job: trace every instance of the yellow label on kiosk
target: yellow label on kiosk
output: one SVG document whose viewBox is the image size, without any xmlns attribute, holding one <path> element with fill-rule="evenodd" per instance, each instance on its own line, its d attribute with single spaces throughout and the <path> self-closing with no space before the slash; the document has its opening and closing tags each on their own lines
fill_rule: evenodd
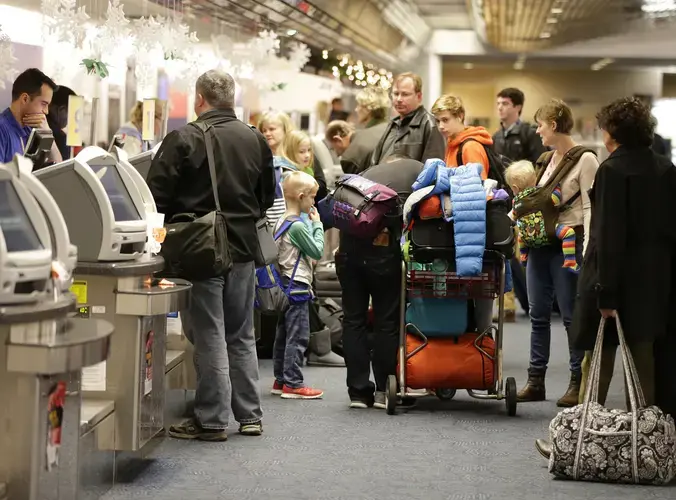
<svg viewBox="0 0 676 500">
<path fill-rule="evenodd" d="M 88 297 L 88 286 L 86 281 L 74 281 L 71 286 L 70 291 L 75 295 L 78 304 L 86 304 Z"/>
<path fill-rule="evenodd" d="M 67 132 L 66 145 L 72 147 L 78 147 L 82 145 L 82 136 L 84 121 L 84 97 L 75 95 L 71 95 L 68 99 L 68 109 Z"/>
<path fill-rule="evenodd" d="M 145 99 L 143 102 L 143 112 L 142 135 L 142 139 L 145 141 L 151 141 L 155 139 L 155 109 L 156 101 L 153 99 Z"/>
</svg>

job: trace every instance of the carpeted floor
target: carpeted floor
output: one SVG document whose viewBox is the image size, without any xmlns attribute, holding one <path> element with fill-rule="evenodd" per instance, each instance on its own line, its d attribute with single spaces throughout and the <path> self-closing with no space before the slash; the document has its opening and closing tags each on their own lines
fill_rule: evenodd
<svg viewBox="0 0 676 500">
<path fill-rule="evenodd" d="M 132 482 L 117 484 L 104 500 L 152 498 L 167 500 L 321 500 L 413 499 L 436 500 L 569 500 L 676 499 L 676 487 L 638 487 L 556 481 L 548 474 L 546 463 L 533 449 L 534 438 L 545 436 L 549 421 L 557 411 L 554 403 L 567 387 L 567 347 L 563 327 L 554 326 L 552 360 L 547 383 L 549 402 L 519 405 L 516 418 L 507 417 L 504 402 L 474 400 L 460 392 L 454 401 L 442 403 L 435 398 L 422 399 L 414 409 L 390 417 L 382 410 L 349 410 L 342 369 L 306 368 L 307 381 L 325 390 L 324 400 L 303 402 L 283 400 L 267 394 L 272 381 L 270 361 L 262 361 L 265 434 L 261 438 L 241 437 L 234 432 L 227 443 L 213 444 L 165 439 Z M 505 344 L 506 375 L 516 377 L 518 386 L 523 385 L 528 358 L 529 326 L 524 318 L 515 325 L 508 325 Z M 620 378 L 613 383 L 609 405 L 620 406 L 624 400 Z"/>
</svg>

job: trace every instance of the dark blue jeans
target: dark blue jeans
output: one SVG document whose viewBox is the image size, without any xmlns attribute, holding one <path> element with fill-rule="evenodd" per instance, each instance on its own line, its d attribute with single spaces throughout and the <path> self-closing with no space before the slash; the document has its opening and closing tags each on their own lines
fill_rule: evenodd
<svg viewBox="0 0 676 500">
<path fill-rule="evenodd" d="M 310 335 L 309 300 L 298 304 L 291 304 L 278 322 L 273 350 L 273 370 L 276 381 L 291 388 L 299 388 L 305 386 L 302 371 L 303 358 L 308 346 Z"/>
<path fill-rule="evenodd" d="M 584 352 L 571 349 L 570 329 L 575 301 L 578 275 L 563 267 L 563 254 L 560 246 L 555 245 L 530 249 L 526 269 L 529 309 L 531 324 L 530 372 L 537 374 L 545 374 L 550 356 L 551 334 L 551 316 L 554 297 L 555 295 L 568 336 L 569 350 L 569 364 L 571 372 L 580 372 Z M 581 240 L 578 246 L 581 250 Z"/>
</svg>

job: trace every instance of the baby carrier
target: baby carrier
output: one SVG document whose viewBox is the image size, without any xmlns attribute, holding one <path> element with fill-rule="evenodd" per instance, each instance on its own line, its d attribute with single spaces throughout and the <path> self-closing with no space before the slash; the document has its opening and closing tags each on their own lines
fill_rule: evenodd
<svg viewBox="0 0 676 500">
<path fill-rule="evenodd" d="M 580 146 L 575 146 L 566 153 L 551 176 L 544 185 L 526 190 L 515 198 L 514 205 L 514 213 L 524 244 L 532 248 L 544 246 L 557 241 L 556 228 L 560 213 L 570 208 L 580 195 L 579 191 L 575 194 L 563 205 L 557 205 L 554 201 L 552 196 L 555 190 L 576 165 L 584 153 L 590 152 L 595 154 L 593 150 Z M 550 151 L 543 154 L 537 161 L 537 186 L 551 160 L 554 153 Z"/>
</svg>

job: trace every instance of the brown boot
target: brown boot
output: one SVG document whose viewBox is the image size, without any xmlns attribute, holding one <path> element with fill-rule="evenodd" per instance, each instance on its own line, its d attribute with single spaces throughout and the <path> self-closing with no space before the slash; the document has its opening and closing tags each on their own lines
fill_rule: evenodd
<svg viewBox="0 0 676 500">
<path fill-rule="evenodd" d="M 545 382 L 545 377 L 544 373 L 539 373 L 529 370 L 528 381 L 522 390 L 517 393 L 517 402 L 530 402 L 543 401 L 546 399 Z"/>
<path fill-rule="evenodd" d="M 575 406 L 579 404 L 579 399 L 581 380 L 581 372 L 571 372 L 569 386 L 564 396 L 557 401 L 557 406 L 566 408 Z"/>
</svg>

